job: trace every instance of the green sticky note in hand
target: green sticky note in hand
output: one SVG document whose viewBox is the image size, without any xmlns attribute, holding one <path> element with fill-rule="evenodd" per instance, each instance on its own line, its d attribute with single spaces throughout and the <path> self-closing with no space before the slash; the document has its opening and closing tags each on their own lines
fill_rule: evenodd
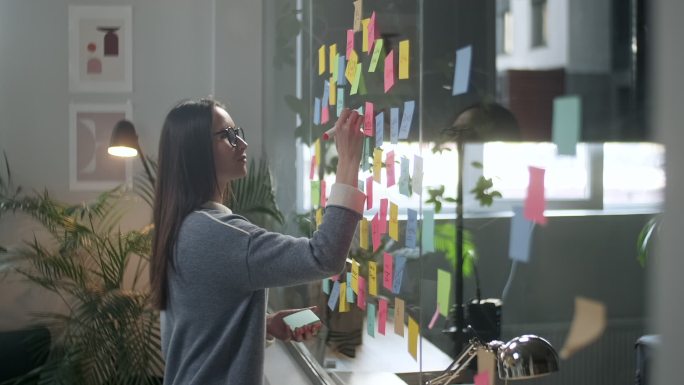
<svg viewBox="0 0 684 385">
<path fill-rule="evenodd" d="M 293 333 L 297 328 L 298 328 L 315 323 L 321 321 L 311 309 L 306 309 L 301 311 L 291 314 L 283 318 L 283 320 L 290 328 Z"/>
</svg>

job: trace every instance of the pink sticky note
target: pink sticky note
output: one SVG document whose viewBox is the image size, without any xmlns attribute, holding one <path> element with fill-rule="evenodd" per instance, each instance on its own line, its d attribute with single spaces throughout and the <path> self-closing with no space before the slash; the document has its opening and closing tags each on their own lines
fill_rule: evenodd
<svg viewBox="0 0 684 385">
<path fill-rule="evenodd" d="M 348 31 L 347 29 L 347 34 L 346 55 L 346 59 L 350 58 L 351 53 L 354 48 L 354 33 L 353 29 L 349 29 Z"/>
<path fill-rule="evenodd" d="M 489 380 L 489 372 L 487 371 L 482 371 L 474 376 L 474 385 L 489 385 L 490 381 Z"/>
<path fill-rule="evenodd" d="M 329 107 L 327 104 L 323 104 L 325 105 L 322 105 L 321 118 L 321 124 L 324 124 L 328 122 L 330 114 L 329 113 Z"/>
<path fill-rule="evenodd" d="M 366 308 L 366 281 L 364 277 L 360 275 L 359 274 L 358 281 L 358 290 L 357 305 L 360 309 L 365 310 Z"/>
<path fill-rule="evenodd" d="M 436 323 L 437 320 L 439 316 L 439 304 L 438 304 L 435 310 L 435 313 L 434 313 L 428 326 L 428 329 L 432 329 Z"/>
<path fill-rule="evenodd" d="M 528 188 L 524 206 L 524 217 L 529 220 L 542 225 L 545 225 L 547 221 L 544 215 L 545 204 L 544 187 L 544 178 L 545 170 L 531 166 L 529 168 L 529 176 L 530 176 Z"/>
<path fill-rule="evenodd" d="M 385 163 L 387 179 L 387 187 L 392 187 L 395 183 L 395 172 L 394 153 L 393 151 L 389 151 L 386 155 L 386 159 Z"/>
<path fill-rule="evenodd" d="M 374 10 L 371 15 L 370 20 L 368 27 L 368 51 L 369 53 L 373 52 L 373 47 L 376 37 L 375 27 L 376 23 L 376 14 Z"/>
<path fill-rule="evenodd" d="M 392 49 L 385 58 L 384 67 L 384 91 L 386 94 L 394 84 L 395 79 L 394 74 L 394 52 Z"/>
<path fill-rule="evenodd" d="M 366 190 L 365 192 L 367 197 L 366 201 L 367 205 L 367 209 L 371 209 L 373 205 L 373 178 L 374 177 L 370 176 L 366 179 Z"/>
<path fill-rule="evenodd" d="M 365 102 L 364 115 L 364 134 L 370 137 L 374 136 L 374 107 L 373 103 L 369 102 Z"/>
<path fill-rule="evenodd" d="M 372 217 L 371 224 L 373 248 L 374 253 L 378 249 L 381 242 L 381 234 L 379 230 L 379 223 L 378 216 L 377 212 L 373 218 Z"/>
<path fill-rule="evenodd" d="M 325 180 L 321 180 L 320 183 L 320 207 L 325 207 L 327 199 L 326 196 L 326 184 Z"/>
<path fill-rule="evenodd" d="M 388 253 L 384 253 L 383 276 L 383 286 L 391 292 L 393 284 L 393 259 L 392 255 Z"/>
<path fill-rule="evenodd" d="M 380 231 L 383 235 L 387 233 L 387 222 L 388 202 L 388 198 L 384 198 L 380 200 L 379 220 L 380 222 Z"/>
<path fill-rule="evenodd" d="M 310 175 L 310 176 L 311 181 L 314 177 L 316 165 L 316 159 L 315 155 L 313 155 L 311 160 Z"/>
<path fill-rule="evenodd" d="M 385 329 L 387 316 L 387 312 L 388 304 L 386 299 L 381 298 L 379 300 L 378 325 L 378 331 L 381 335 L 385 335 Z"/>
<path fill-rule="evenodd" d="M 334 275 L 331 277 L 329 278 L 333 281 L 338 281 L 339 279 L 339 274 L 335 275 Z"/>
</svg>

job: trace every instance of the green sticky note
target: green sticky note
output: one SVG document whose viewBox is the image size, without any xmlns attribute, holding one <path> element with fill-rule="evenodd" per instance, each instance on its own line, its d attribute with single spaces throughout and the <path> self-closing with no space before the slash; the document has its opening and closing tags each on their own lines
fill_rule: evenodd
<svg viewBox="0 0 684 385">
<path fill-rule="evenodd" d="M 356 95 L 359 90 L 359 86 L 361 82 L 362 64 L 363 63 L 357 63 L 357 69 L 356 67 L 355 77 L 350 91 L 350 95 Z"/>
<path fill-rule="evenodd" d="M 377 67 L 377 63 L 379 62 L 381 54 L 383 52 L 383 39 L 377 39 L 374 44 L 374 49 L 373 53 L 369 67 L 369 72 L 375 72 L 375 71 Z"/>
<path fill-rule="evenodd" d="M 305 309 L 296 313 L 291 314 L 287 316 L 283 317 L 283 321 L 288 325 L 293 332 L 297 328 L 299 328 L 320 321 L 319 319 L 313 311 L 309 309 Z"/>
<path fill-rule="evenodd" d="M 316 180 L 317 181 L 311 181 L 311 201 L 312 207 L 318 207 L 320 204 L 320 181 Z"/>
<path fill-rule="evenodd" d="M 553 141 L 557 146 L 557 154 L 562 155 L 576 155 L 576 145 L 579 139 L 581 122 L 581 99 L 577 96 L 563 96 L 554 99 L 553 120 L 553 124 L 552 135 Z"/>
<path fill-rule="evenodd" d="M 434 211 L 427 209 L 423 210 L 423 220 L 422 225 L 421 238 L 422 252 L 423 254 L 433 252 L 435 251 L 434 246 Z"/>
<path fill-rule="evenodd" d="M 439 313 L 446 317 L 448 316 L 449 308 L 449 301 L 451 289 L 451 275 L 449 272 L 439 269 L 438 268 L 437 281 L 437 300 L 439 308 Z"/>
<path fill-rule="evenodd" d="M 365 172 L 366 171 L 370 170 L 370 164 L 369 160 L 370 154 L 370 137 L 365 137 L 364 140 L 364 144 L 362 156 L 362 168 Z"/>
</svg>

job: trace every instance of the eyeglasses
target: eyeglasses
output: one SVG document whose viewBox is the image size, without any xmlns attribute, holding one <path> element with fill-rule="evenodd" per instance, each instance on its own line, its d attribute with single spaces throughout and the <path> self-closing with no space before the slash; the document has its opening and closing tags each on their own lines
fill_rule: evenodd
<svg viewBox="0 0 684 385">
<path fill-rule="evenodd" d="M 217 135 L 223 140 L 228 140 L 229 144 L 233 147 L 238 147 L 238 137 L 246 144 L 244 132 L 241 127 L 229 127 L 220 130 L 214 134 Z"/>
</svg>

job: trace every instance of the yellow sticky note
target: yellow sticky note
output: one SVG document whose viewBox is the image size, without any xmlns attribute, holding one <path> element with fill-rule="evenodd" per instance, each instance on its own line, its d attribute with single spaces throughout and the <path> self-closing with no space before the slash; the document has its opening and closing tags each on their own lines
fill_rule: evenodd
<svg viewBox="0 0 684 385">
<path fill-rule="evenodd" d="M 378 183 L 382 183 L 381 179 L 381 175 L 382 159 L 383 151 L 380 147 L 376 147 L 373 152 L 373 180 Z"/>
<path fill-rule="evenodd" d="M 370 261 L 369 264 L 369 278 L 368 291 L 370 295 L 377 296 L 377 266 L 376 262 Z"/>
<path fill-rule="evenodd" d="M 368 27 L 370 22 L 370 18 L 368 18 L 362 20 L 362 52 L 368 52 Z"/>
<path fill-rule="evenodd" d="M 359 263 L 352 259 L 351 265 L 352 289 L 358 296 L 358 291 L 359 289 L 358 285 L 359 269 Z"/>
<path fill-rule="evenodd" d="M 363 218 L 362 218 L 359 225 L 359 245 L 362 249 L 367 250 L 368 250 L 369 246 L 368 239 L 368 235 L 369 223 L 367 219 Z"/>
<path fill-rule="evenodd" d="M 319 139 L 315 139 L 317 140 L 314 143 L 315 153 L 315 157 L 317 164 L 316 164 L 317 166 L 321 158 L 321 146 L 320 141 Z"/>
<path fill-rule="evenodd" d="M 361 27 L 362 3 L 362 0 L 357 0 L 353 2 L 354 6 L 354 11 L 353 28 L 354 32 L 360 31 Z"/>
<path fill-rule="evenodd" d="M 390 237 L 395 240 L 399 241 L 398 218 L 398 206 L 390 201 L 390 212 L 389 233 Z"/>
<path fill-rule="evenodd" d="M 356 50 L 352 50 L 348 59 L 348 62 L 346 66 L 345 72 L 345 76 L 349 83 L 353 83 L 356 77 L 356 73 L 358 60 L 358 56 L 355 51 Z"/>
<path fill-rule="evenodd" d="M 398 79 L 409 79 L 409 40 L 402 40 L 399 45 L 399 74 Z"/>
<path fill-rule="evenodd" d="M 374 44 L 373 53 L 369 67 L 368 71 L 371 72 L 375 72 L 383 47 L 384 44 L 382 39 L 376 39 Z"/>
<path fill-rule="evenodd" d="M 395 308 L 394 319 L 394 333 L 403 337 L 404 335 L 404 301 L 398 297 L 395 297 L 395 305 L 394 310 Z"/>
<path fill-rule="evenodd" d="M 412 357 L 417 361 L 417 345 L 419 333 L 418 323 L 411 317 L 409 315 L 408 330 L 409 328 L 408 335 L 409 333 L 408 340 L 408 350 Z"/>
<path fill-rule="evenodd" d="M 336 53 L 331 63 L 332 71 L 332 79 L 336 84 L 338 80 L 338 69 L 339 55 L 340 54 Z"/>
<path fill-rule="evenodd" d="M 323 210 L 322 208 L 318 208 L 316 212 L 316 225 L 317 229 L 322 223 L 323 217 Z"/>
<path fill-rule="evenodd" d="M 346 299 L 346 282 L 342 282 L 340 285 L 339 306 L 339 312 L 348 312 L 349 310 L 349 306 Z"/>
<path fill-rule="evenodd" d="M 321 75 L 325 72 L 326 64 L 326 47 L 327 46 L 323 45 L 319 48 L 319 69 L 318 74 Z"/>
<path fill-rule="evenodd" d="M 329 105 L 333 106 L 336 105 L 336 93 L 337 95 L 336 88 L 336 81 L 331 76 L 329 83 Z"/>
<path fill-rule="evenodd" d="M 332 44 L 329 48 L 329 70 L 330 74 L 333 74 L 334 67 L 336 63 L 337 46 L 336 44 Z"/>
</svg>

